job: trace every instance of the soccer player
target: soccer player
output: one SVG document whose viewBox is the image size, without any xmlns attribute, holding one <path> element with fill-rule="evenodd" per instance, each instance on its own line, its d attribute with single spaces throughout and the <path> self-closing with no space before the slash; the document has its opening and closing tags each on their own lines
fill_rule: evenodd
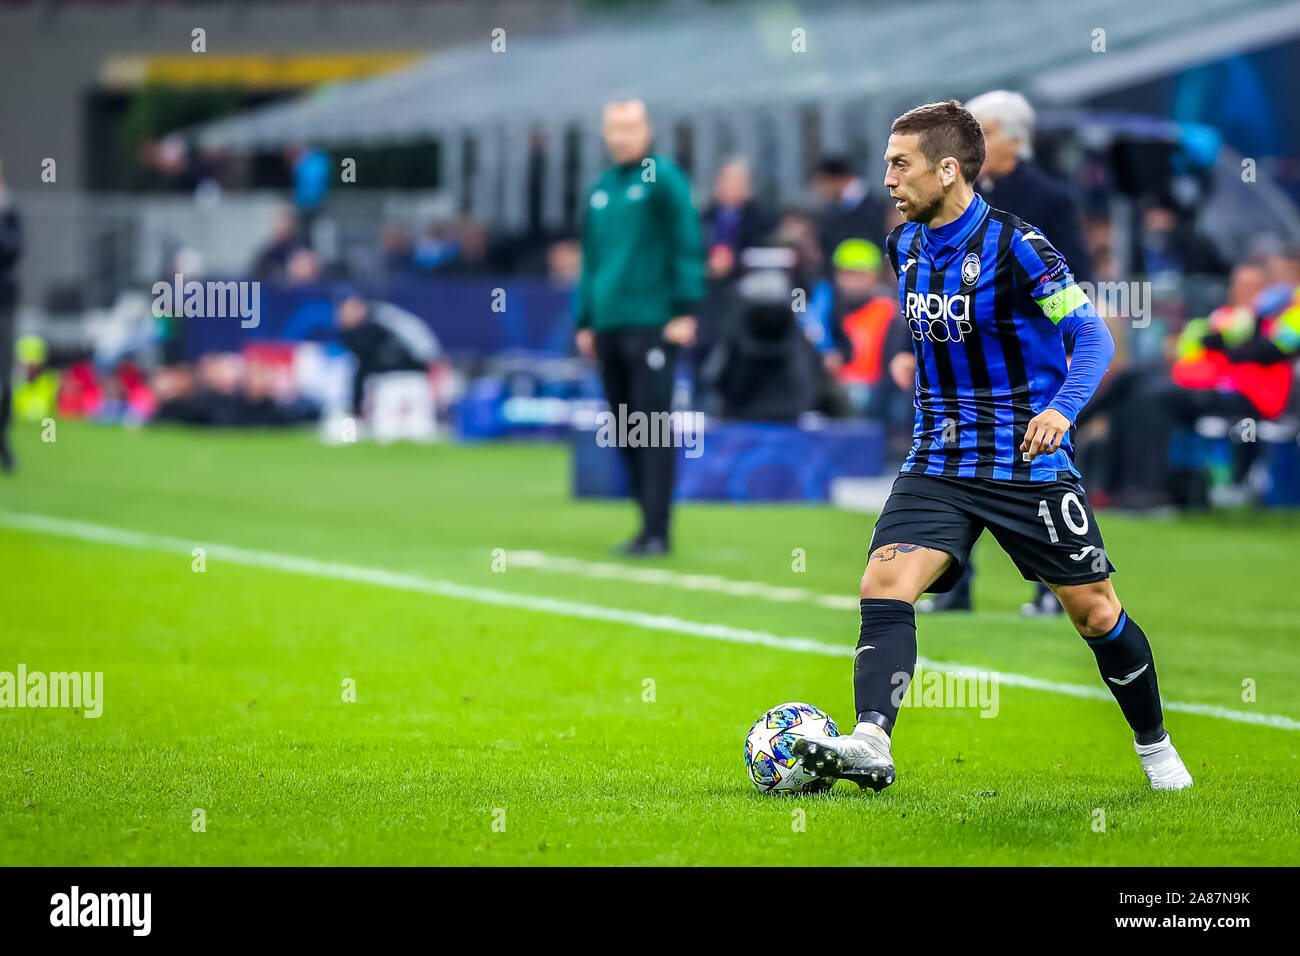
<svg viewBox="0 0 1300 956">
<path fill-rule="evenodd" d="M 1096 657 L 1102 677 L 1134 732 L 1136 752 L 1153 789 L 1182 789 L 1193 782 L 1164 728 L 1152 651 L 1142 628 L 1123 609 L 1108 578 L 1113 569 L 1072 457 L 1070 428 L 1102 378 L 1115 349 L 1107 328 L 1051 243 L 1033 226 L 990 206 L 971 189 L 985 157 L 985 140 L 976 119 L 955 100 L 918 107 L 895 119 L 887 147 L 885 184 L 905 221 L 888 235 L 887 246 L 917 361 L 914 442 L 874 530 L 861 587 L 861 630 L 854 663 L 855 730 L 845 737 L 804 737 L 794 747 L 808 769 L 880 791 L 896 779 L 890 736 L 917 659 L 915 603 L 924 592 L 943 593 L 961 574 L 975 540 L 987 527 L 1027 580 L 1047 583 Z M 1073 341 L 1073 357 L 1067 368 L 1065 338 Z"/>
</svg>

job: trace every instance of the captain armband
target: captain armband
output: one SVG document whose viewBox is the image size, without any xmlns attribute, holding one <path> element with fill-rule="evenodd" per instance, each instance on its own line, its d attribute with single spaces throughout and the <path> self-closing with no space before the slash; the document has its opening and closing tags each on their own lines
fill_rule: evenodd
<svg viewBox="0 0 1300 956">
<path fill-rule="evenodd" d="M 1071 281 L 1068 285 L 1057 286 L 1055 291 L 1034 298 L 1044 315 L 1056 324 L 1072 313 L 1089 303 L 1088 295 L 1075 283 Z"/>
</svg>

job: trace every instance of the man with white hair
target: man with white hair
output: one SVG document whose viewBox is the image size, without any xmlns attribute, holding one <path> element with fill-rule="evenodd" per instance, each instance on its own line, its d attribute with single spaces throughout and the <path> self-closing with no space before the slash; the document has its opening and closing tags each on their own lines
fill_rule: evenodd
<svg viewBox="0 0 1300 956">
<path fill-rule="evenodd" d="M 987 158 L 976 187 L 988 204 L 1009 212 L 1038 228 L 1072 266 L 1077 281 L 1092 281 L 1092 263 L 1073 198 L 1065 185 L 1044 172 L 1032 162 L 1035 111 L 1022 94 L 1005 90 L 995 90 L 973 98 L 966 104 L 984 131 Z"/>
</svg>

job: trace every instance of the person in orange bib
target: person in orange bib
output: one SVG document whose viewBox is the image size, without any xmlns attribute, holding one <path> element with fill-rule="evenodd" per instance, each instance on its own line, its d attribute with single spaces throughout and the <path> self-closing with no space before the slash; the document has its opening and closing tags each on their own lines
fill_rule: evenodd
<svg viewBox="0 0 1300 956">
<path fill-rule="evenodd" d="M 842 359 L 834 370 L 837 380 L 844 386 L 856 413 L 873 418 L 883 418 L 886 414 L 884 399 L 891 385 L 884 377 L 886 362 L 886 339 L 891 324 L 897 313 L 897 296 L 879 283 L 883 258 L 879 247 L 866 239 L 846 239 L 835 248 L 832 258 L 834 273 L 834 323 L 833 336 Z"/>
</svg>

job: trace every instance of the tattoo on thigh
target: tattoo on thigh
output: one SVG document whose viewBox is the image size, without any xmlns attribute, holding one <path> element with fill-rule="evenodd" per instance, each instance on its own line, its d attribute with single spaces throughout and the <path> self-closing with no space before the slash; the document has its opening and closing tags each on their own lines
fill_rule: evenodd
<svg viewBox="0 0 1300 956">
<path fill-rule="evenodd" d="M 883 562 L 888 562 L 893 560 L 900 554 L 905 554 L 920 550 L 921 546 L 912 544 L 903 543 L 900 543 L 883 546 L 872 553 L 869 557 L 869 561 L 876 560 Z"/>
</svg>

